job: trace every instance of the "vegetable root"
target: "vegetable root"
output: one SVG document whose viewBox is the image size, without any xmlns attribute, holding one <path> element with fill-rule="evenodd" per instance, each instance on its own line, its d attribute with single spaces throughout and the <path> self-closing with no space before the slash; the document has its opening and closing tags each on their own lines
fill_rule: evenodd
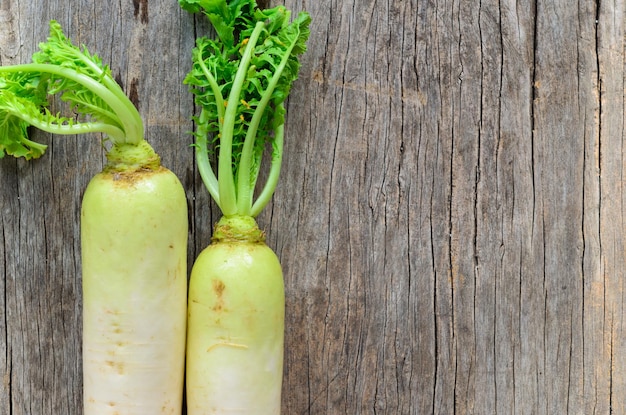
<svg viewBox="0 0 626 415">
<path fill-rule="evenodd" d="M 285 110 L 284 103 L 301 68 L 298 57 L 305 52 L 311 18 L 307 12 L 301 11 L 292 21 L 290 11 L 283 6 L 260 10 L 255 0 L 179 0 L 181 7 L 192 13 L 204 13 L 216 31 L 217 39 L 198 38 L 192 53 L 192 68 L 184 80 L 190 89 L 201 112 L 194 118 L 196 158 L 199 173 L 208 191 L 223 215 L 214 232 L 212 244 L 201 253 L 192 269 L 188 302 L 187 389 L 188 415 L 228 414 L 280 415 L 283 358 L 284 292 L 282 273 L 278 258 L 264 242 L 264 237 L 254 219 L 270 201 L 278 182 L 283 153 Z M 268 174 L 263 187 L 258 182 L 264 153 L 272 149 Z M 217 156 L 211 163 L 210 154 Z"/>
<path fill-rule="evenodd" d="M 187 272 L 186 261 L 187 231 L 186 198 L 181 184 L 173 173 L 162 167 L 155 171 L 105 172 L 95 176 L 86 189 L 82 206 L 81 236 L 83 268 L 83 331 L 84 415 L 132 415 L 180 414 L 182 405 L 186 319 Z"/>
<path fill-rule="evenodd" d="M 280 413 L 283 360 L 284 328 L 284 291 L 282 271 L 278 259 L 272 250 L 260 239 L 262 235 L 251 218 L 222 219 L 217 226 L 213 241 L 197 258 L 192 270 L 189 289 L 187 356 L 187 403 L 189 415 L 221 414 L 276 415 Z M 243 234 L 221 233 L 225 226 L 229 232 L 233 230 L 232 223 L 243 220 L 253 225 L 252 236 Z"/>
<path fill-rule="evenodd" d="M 50 36 L 33 57 L 33 63 L 0 67 L 0 158 L 6 155 L 35 159 L 43 155 L 47 146 L 33 141 L 27 136 L 30 125 L 53 134 L 105 133 L 111 145 L 107 153 L 108 163 L 104 170 L 90 181 L 83 197 L 81 223 L 83 306 L 83 394 L 85 415 L 179 415 L 182 410 L 186 317 L 187 203 L 182 185 L 173 173 L 160 165 L 160 158 L 145 140 L 143 122 L 137 109 L 114 79 L 110 69 L 95 55 L 72 44 L 56 21 L 50 21 Z M 68 117 L 49 111 L 50 96 L 56 96 L 70 105 L 73 113 Z"/>
</svg>

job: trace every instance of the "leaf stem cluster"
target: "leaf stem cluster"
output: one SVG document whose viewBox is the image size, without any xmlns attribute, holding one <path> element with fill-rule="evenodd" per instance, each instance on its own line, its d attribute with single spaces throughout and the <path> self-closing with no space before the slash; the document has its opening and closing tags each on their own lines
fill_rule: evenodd
<svg viewBox="0 0 626 415">
<path fill-rule="evenodd" d="M 183 8 L 194 13 L 203 12 L 217 31 L 218 39 L 202 37 L 197 40 L 193 55 L 193 67 L 184 82 L 190 86 L 200 111 L 196 119 L 196 158 L 201 176 L 209 192 L 225 216 L 241 215 L 256 217 L 271 199 L 277 184 L 283 152 L 285 101 L 299 70 L 298 56 L 305 52 L 309 31 L 310 16 L 303 11 L 290 23 L 290 12 L 283 6 L 259 11 L 255 0 L 178 0 Z M 271 150 L 271 162 L 267 180 L 255 199 L 255 195 L 263 154 L 268 146 Z M 218 158 L 214 167 L 211 163 L 211 154 Z"/>
<path fill-rule="evenodd" d="M 78 48 L 65 36 L 60 25 L 54 19 L 50 24 L 50 35 L 47 42 L 39 44 L 39 51 L 32 56 L 32 63 L 0 67 L 0 157 L 9 154 L 17 157 L 36 158 L 42 155 L 46 148 L 44 144 L 36 143 L 28 138 L 28 125 L 53 134 L 63 134 L 104 133 L 114 144 L 138 144 L 144 140 L 144 126 L 138 111 L 113 77 L 108 66 L 104 65 L 98 56 L 90 53 L 86 47 Z M 62 101 L 67 102 L 77 115 L 67 117 L 49 112 L 49 97 L 53 95 L 59 95 Z"/>
</svg>

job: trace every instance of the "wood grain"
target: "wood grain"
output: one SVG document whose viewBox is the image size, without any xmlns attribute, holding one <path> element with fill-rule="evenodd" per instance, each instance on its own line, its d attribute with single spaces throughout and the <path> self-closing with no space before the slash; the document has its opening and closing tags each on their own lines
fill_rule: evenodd
<svg viewBox="0 0 626 415">
<path fill-rule="evenodd" d="M 258 218 L 284 267 L 287 300 L 283 414 L 626 414 L 625 183 L 625 1 L 494 1 L 307 0 L 283 2 L 294 11 L 307 9 L 313 17 L 311 37 L 301 72 L 288 103 L 284 168 L 274 200 Z M 47 155 L 36 161 L 0 159 L 0 334 L 0 413 L 10 415 L 81 414 L 81 294 L 79 224 L 80 199 L 90 177 L 103 167 L 103 153 L 98 137 L 55 137 L 35 131 L 34 138 L 50 145 Z M 185 13 L 172 1 L 95 2 L 83 0 L 0 0 L 0 65 L 25 62 L 47 34 L 49 19 L 58 19 L 70 37 L 100 55 L 136 102 L 146 123 L 146 136 L 188 190 L 190 226 L 189 264 L 208 243 L 218 213 L 201 184 L 190 146 L 192 99 L 183 83 L 196 34 L 209 32 L 206 23 Z"/>
</svg>

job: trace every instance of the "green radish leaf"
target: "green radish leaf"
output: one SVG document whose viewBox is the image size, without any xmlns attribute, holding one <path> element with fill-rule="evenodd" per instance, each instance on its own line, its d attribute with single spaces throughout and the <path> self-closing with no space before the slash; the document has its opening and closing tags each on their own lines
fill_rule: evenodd
<svg viewBox="0 0 626 415">
<path fill-rule="evenodd" d="M 26 74 L 15 73 L 10 76 L 0 77 L 0 159 L 7 154 L 16 157 L 23 157 L 27 159 L 39 158 L 48 146 L 31 141 L 28 137 L 28 129 L 29 123 L 22 118 L 24 114 L 34 118 L 43 117 L 41 112 L 47 105 L 46 92 L 39 81 L 39 77 L 33 77 Z"/>
<path fill-rule="evenodd" d="M 28 140 L 28 125 L 56 134 L 78 134 L 95 132 L 104 133 L 115 143 L 137 144 L 143 140 L 143 123 L 137 110 L 114 79 L 110 70 L 97 55 L 90 53 L 86 47 L 80 48 L 72 44 L 56 21 L 50 21 L 50 35 L 47 41 L 39 45 L 39 51 L 34 54 L 31 63 L 19 65 L 0 67 L 0 157 L 9 154 L 17 157 L 34 158 L 41 156 L 47 146 Z M 50 113 L 48 99 L 57 94 L 60 99 L 68 104 L 72 116 Z"/>
<path fill-rule="evenodd" d="M 282 149 L 282 129 L 280 135 L 281 145 L 276 145 L 277 131 L 284 123 L 284 103 L 300 70 L 299 55 L 305 53 L 311 19 L 307 12 L 302 12 L 291 22 L 291 12 L 282 6 L 259 11 L 254 0 L 178 0 L 183 8 L 193 13 L 205 13 L 218 34 L 218 40 L 205 37 L 198 38 L 192 54 L 192 68 L 185 80 L 195 98 L 195 102 L 202 114 L 194 119 L 197 125 L 195 136 L 201 143 L 197 152 L 198 162 L 208 174 L 202 178 L 224 214 L 251 214 L 253 194 L 259 174 L 263 154 L 269 145 L 272 149 L 272 162 L 280 162 Z M 209 157 L 201 152 L 205 150 L 210 154 L 218 154 L 217 169 L 209 165 Z"/>
</svg>

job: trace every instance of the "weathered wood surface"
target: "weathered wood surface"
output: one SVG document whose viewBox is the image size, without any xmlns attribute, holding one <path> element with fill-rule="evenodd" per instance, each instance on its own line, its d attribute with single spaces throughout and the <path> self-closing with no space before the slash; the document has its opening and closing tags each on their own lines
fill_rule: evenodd
<svg viewBox="0 0 626 415">
<path fill-rule="evenodd" d="M 279 191 L 259 220 L 284 265 L 287 301 L 284 414 L 626 414 L 625 181 L 625 1 L 557 0 L 517 1 L 305 0 L 284 2 L 295 11 L 306 9 L 313 15 L 311 44 L 288 106 L 286 155 Z M 103 166 L 99 137 L 53 137 L 35 132 L 35 138 L 50 144 L 48 154 L 34 162 L 0 159 L 0 377 L 0 415 L 81 414 L 80 297 L 79 201 L 89 178 Z M 146 122 L 148 138 L 187 188 L 190 205 L 190 262 L 207 243 L 217 214 L 195 172 L 189 136 L 192 100 L 182 84 L 195 34 L 207 30 L 171 1 L 0 0 L 0 65 L 25 62 L 47 34 L 49 18 L 57 19 L 72 38 L 101 55 L 137 103 Z"/>
</svg>

